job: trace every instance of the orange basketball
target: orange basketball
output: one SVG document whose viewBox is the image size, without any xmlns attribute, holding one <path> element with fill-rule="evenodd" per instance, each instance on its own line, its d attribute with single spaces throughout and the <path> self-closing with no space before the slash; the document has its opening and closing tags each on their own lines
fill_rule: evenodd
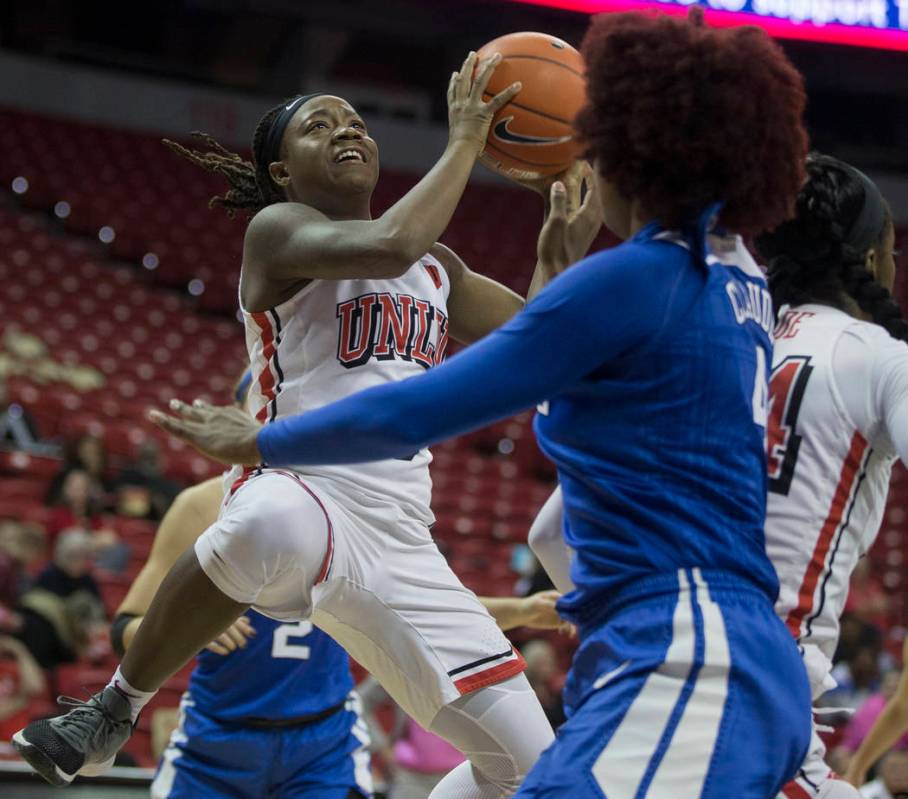
<svg viewBox="0 0 908 799">
<path fill-rule="evenodd" d="M 572 130 L 573 119 L 583 104 L 585 93 L 584 69 L 580 53 L 564 41 L 543 33 L 521 32 L 505 35 L 490 42 L 477 51 L 480 59 L 489 57 L 498 51 L 502 56 L 483 97 L 487 100 L 516 81 L 523 83 L 520 93 L 497 113 L 490 127 L 486 145 L 481 157 L 483 163 L 494 171 L 515 177 L 541 177 L 555 174 L 566 169 L 579 154 Z"/>
</svg>

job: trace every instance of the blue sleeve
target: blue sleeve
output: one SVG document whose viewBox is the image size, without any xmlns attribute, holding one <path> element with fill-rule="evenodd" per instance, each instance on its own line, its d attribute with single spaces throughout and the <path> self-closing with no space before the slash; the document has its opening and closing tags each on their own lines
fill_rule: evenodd
<svg viewBox="0 0 908 799">
<path fill-rule="evenodd" d="M 368 389 L 316 410 L 266 425 L 258 435 L 258 446 L 265 463 L 273 465 L 341 464 L 405 457 L 424 447 L 520 412 L 569 388 L 598 367 L 646 342 L 677 314 L 685 311 L 703 279 L 682 247 L 648 242 L 627 244 L 591 256 L 560 275 L 520 313 L 495 332 L 422 375 Z"/>
</svg>

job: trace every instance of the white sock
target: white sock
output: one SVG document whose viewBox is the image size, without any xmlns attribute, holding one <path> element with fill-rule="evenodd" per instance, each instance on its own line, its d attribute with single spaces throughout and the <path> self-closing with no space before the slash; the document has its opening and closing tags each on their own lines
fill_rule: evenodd
<svg viewBox="0 0 908 799">
<path fill-rule="evenodd" d="M 153 698 L 157 691 L 145 692 L 139 690 L 130 685 L 123 675 L 119 666 L 107 687 L 112 688 L 126 698 L 130 706 L 131 722 L 135 723 L 141 711 L 148 702 Z"/>
</svg>

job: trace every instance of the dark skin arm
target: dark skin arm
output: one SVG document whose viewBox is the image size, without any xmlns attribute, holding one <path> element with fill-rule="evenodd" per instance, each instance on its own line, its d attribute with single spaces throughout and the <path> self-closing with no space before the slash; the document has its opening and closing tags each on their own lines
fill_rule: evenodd
<svg viewBox="0 0 908 799">
<path fill-rule="evenodd" d="M 503 324 L 523 308 L 524 299 L 500 283 L 470 270 L 457 254 L 442 244 L 437 243 L 430 249 L 430 254 L 437 258 L 448 274 L 451 286 L 447 304 L 450 337 L 461 343 L 468 344 L 475 342 Z"/>
<path fill-rule="evenodd" d="M 173 398 L 169 406 L 174 415 L 168 415 L 156 410 L 149 411 L 149 419 L 168 432 L 186 441 L 208 457 L 227 464 L 255 464 L 261 461 L 256 439 L 261 425 L 242 410 L 234 407 L 212 407 L 197 399 L 191 406 Z M 585 253 L 602 223 L 595 189 L 590 191 L 579 209 L 569 214 L 568 192 L 564 184 L 557 182 L 551 187 L 550 200 L 551 210 L 540 234 L 538 246 L 539 268 L 553 275 L 559 274 Z M 479 314 L 480 322 L 472 323 L 470 318 L 477 313 L 466 300 L 456 313 L 452 312 L 449 318 L 452 332 L 457 325 L 458 334 L 465 338 L 481 333 L 480 328 L 496 321 L 495 313 L 508 313 L 508 303 L 521 302 L 500 294 L 500 302 L 492 312 Z M 509 291 L 489 280 L 494 288 L 490 289 L 487 284 L 473 283 L 486 291 Z M 454 254 L 445 248 L 450 256 L 438 249 L 450 261 Z M 461 263 L 453 269 L 466 269 Z M 455 294 L 453 277 L 451 295 Z M 461 302 L 455 297 L 455 306 Z"/>
<path fill-rule="evenodd" d="M 601 213 L 594 181 L 590 179 L 591 171 L 585 162 L 577 162 L 565 174 L 547 180 L 524 184 L 535 191 L 545 191 L 545 220 L 537 248 L 537 261 L 527 298 L 531 299 L 555 276 L 585 255 L 601 225 Z M 470 270 L 458 255 L 443 244 L 436 243 L 429 252 L 442 264 L 449 276 L 451 288 L 447 304 L 451 337 L 460 343 L 469 344 L 479 340 L 505 323 L 525 306 L 524 299 L 500 283 Z M 586 184 L 586 195 L 581 203 L 581 187 Z"/>
<path fill-rule="evenodd" d="M 500 56 L 481 62 L 474 81 L 475 53 L 470 53 L 461 70 L 452 75 L 448 90 L 450 137 L 445 153 L 428 174 L 408 193 L 377 220 L 336 220 L 303 203 L 280 203 L 266 207 L 251 220 L 244 242 L 243 298 L 247 309 L 263 310 L 289 297 L 312 279 L 391 278 L 400 276 L 433 245 L 447 226 L 460 199 L 477 156 L 482 149 L 490 123 L 496 111 L 516 95 L 521 86 L 515 83 L 486 103 L 481 97 Z"/>
</svg>

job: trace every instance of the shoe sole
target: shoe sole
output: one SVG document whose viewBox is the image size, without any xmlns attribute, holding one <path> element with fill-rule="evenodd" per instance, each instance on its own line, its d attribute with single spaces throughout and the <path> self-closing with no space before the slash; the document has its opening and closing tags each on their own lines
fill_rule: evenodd
<svg viewBox="0 0 908 799">
<path fill-rule="evenodd" d="M 69 774 L 61 770 L 51 758 L 42 749 L 27 741 L 20 730 L 12 737 L 11 742 L 18 753 L 33 769 L 39 775 L 52 785 L 62 787 L 71 783 L 77 774 L 90 777 L 102 775 L 114 765 L 114 757 L 101 763 L 86 764 L 74 774 Z"/>
<path fill-rule="evenodd" d="M 61 771 L 50 757 L 41 749 L 26 740 L 21 731 L 14 734 L 11 740 L 14 747 L 21 757 L 31 766 L 34 771 L 52 785 L 60 787 L 67 785 L 74 779 L 75 775 L 69 775 Z"/>
</svg>

